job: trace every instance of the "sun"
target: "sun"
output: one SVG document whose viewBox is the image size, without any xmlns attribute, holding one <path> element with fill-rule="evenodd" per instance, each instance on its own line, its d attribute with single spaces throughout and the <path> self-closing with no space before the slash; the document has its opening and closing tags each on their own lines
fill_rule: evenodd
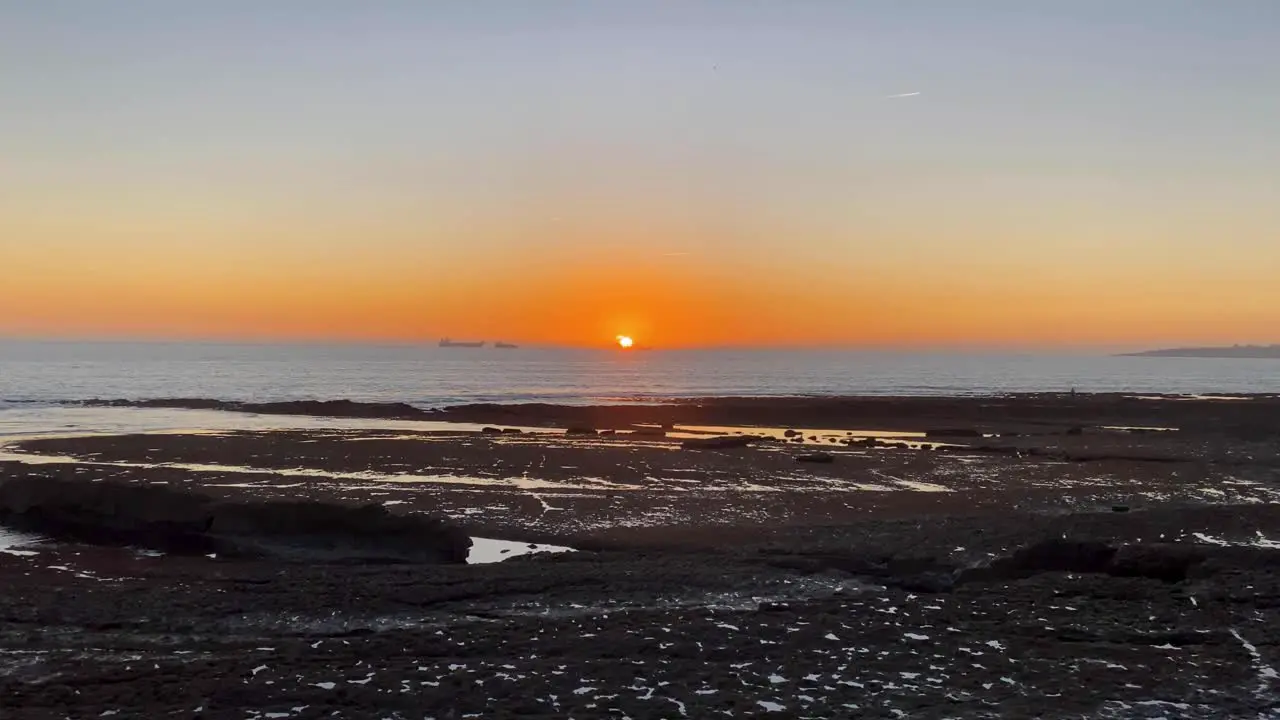
<svg viewBox="0 0 1280 720">
<path fill-rule="evenodd" d="M 624 335 L 616 335 L 616 341 L 619 347 L 625 349 L 631 348 L 633 346 L 634 342 L 631 337 Z"/>
</svg>

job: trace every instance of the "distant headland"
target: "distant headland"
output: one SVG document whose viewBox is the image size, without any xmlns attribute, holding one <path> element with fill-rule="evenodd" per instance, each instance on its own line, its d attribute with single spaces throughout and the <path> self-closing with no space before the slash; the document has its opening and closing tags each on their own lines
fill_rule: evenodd
<svg viewBox="0 0 1280 720">
<path fill-rule="evenodd" d="M 1266 359 L 1280 359 L 1280 345 L 1239 345 L 1216 347 L 1189 347 L 1162 349 L 1122 354 L 1129 357 L 1177 357 L 1200 358 L 1243 358 Z"/>
</svg>

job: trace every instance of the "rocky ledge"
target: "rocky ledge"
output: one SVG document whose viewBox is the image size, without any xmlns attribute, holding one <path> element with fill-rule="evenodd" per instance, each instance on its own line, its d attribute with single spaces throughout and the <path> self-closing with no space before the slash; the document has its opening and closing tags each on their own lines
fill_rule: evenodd
<svg viewBox="0 0 1280 720">
<path fill-rule="evenodd" d="M 463 530 L 441 519 L 422 516 L 396 516 L 377 504 L 357 506 L 305 501 L 230 501 L 164 487 L 57 479 L 32 475 L 12 477 L 0 483 L 0 523 L 59 539 L 96 544 L 138 546 L 176 554 L 220 554 L 237 557 L 330 562 L 356 561 L 362 562 L 465 563 L 472 540 Z"/>
</svg>

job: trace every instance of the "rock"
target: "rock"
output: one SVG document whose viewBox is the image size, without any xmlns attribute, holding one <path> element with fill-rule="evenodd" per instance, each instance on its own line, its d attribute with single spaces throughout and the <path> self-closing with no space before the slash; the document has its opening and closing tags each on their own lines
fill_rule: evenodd
<svg viewBox="0 0 1280 720">
<path fill-rule="evenodd" d="M 401 419 L 419 419 L 432 417 L 433 413 L 404 403 L 357 402 L 350 400 L 302 400 L 259 403 L 188 398 L 172 398 L 145 400 L 87 400 L 83 405 L 97 407 L 139 407 L 148 408 L 221 410 L 261 414 L 277 414 L 338 417 Z"/>
<path fill-rule="evenodd" d="M 808 439 L 814 442 L 816 442 L 820 439 L 815 435 L 810 435 Z"/>
<path fill-rule="evenodd" d="M 516 428 L 504 428 L 500 431 L 504 434 L 522 434 L 523 430 Z"/>
<path fill-rule="evenodd" d="M 1091 573 L 1104 573 L 1118 550 L 1105 543 L 1094 541 L 1053 538 L 1017 550 L 1010 555 L 998 558 L 986 565 L 962 570 L 957 578 L 957 583 L 980 581 L 1003 581 L 1028 578 L 1038 574 L 1052 572 Z"/>
<path fill-rule="evenodd" d="M 800 436 L 803 434 L 793 429 L 787 429 L 783 434 L 784 437 L 789 438 Z"/>
<path fill-rule="evenodd" d="M 884 580 L 885 584 L 893 586 L 906 591 L 935 594 L 950 592 L 956 583 L 955 575 L 951 573 L 939 572 L 927 572 L 918 574 L 895 577 Z"/>
<path fill-rule="evenodd" d="M 1118 513 L 1126 513 L 1130 510 L 1129 506 L 1125 505 L 1118 505 L 1112 505 L 1112 511 Z"/>
<path fill-rule="evenodd" d="M 664 423 L 661 425 L 661 429 L 667 432 L 674 431 L 675 427 L 673 423 Z"/>
<path fill-rule="evenodd" d="M 983 437 L 983 433 L 977 429 L 969 428 L 947 428 L 945 429 L 935 429 L 926 431 L 926 437 L 975 438 Z"/>
<path fill-rule="evenodd" d="M 568 436 L 593 436 L 598 434 L 596 429 L 583 426 L 571 426 L 566 429 L 565 434 Z"/>
<path fill-rule="evenodd" d="M 648 427 L 638 427 L 630 433 L 635 436 L 648 437 L 657 437 L 661 438 L 666 436 L 666 431 L 660 428 Z"/>
<path fill-rule="evenodd" d="M 380 503 L 358 506 L 302 501 L 273 501 L 269 502 L 217 502 L 212 505 L 213 519 L 209 532 L 223 553 L 300 560 L 436 563 L 465 563 L 472 542 L 464 531 L 442 520 L 426 517 L 393 515 Z"/>
<path fill-rule="evenodd" d="M 616 435 L 617 430 L 611 429 L 601 430 L 598 434 L 601 436 L 611 436 Z"/>
<path fill-rule="evenodd" d="M 94 544 L 147 546 L 168 552 L 199 554 L 213 552 L 214 544 L 207 534 L 213 519 L 211 498 L 178 491 L 161 486 L 140 486 L 27 476 L 11 478 L 0 483 L 0 519 L 11 525 L 57 538 Z"/>
<path fill-rule="evenodd" d="M 486 426 L 481 429 L 481 433 L 488 434 L 499 434 L 503 431 L 499 428 Z"/>
<path fill-rule="evenodd" d="M 702 438 L 693 438 L 685 440 L 680 444 L 683 449 L 729 449 L 746 447 L 760 439 L 756 436 L 750 435 L 731 435 Z"/>
<path fill-rule="evenodd" d="M 799 455 L 794 458 L 796 462 L 803 463 L 812 463 L 829 464 L 834 462 L 835 458 L 830 453 L 818 452 L 803 455 Z"/>
<path fill-rule="evenodd" d="M 1234 424 L 1221 428 L 1221 432 L 1228 437 L 1249 442 L 1266 442 L 1275 439 L 1275 430 L 1269 425 Z"/>
<path fill-rule="evenodd" d="M 1007 455 L 1018 455 L 1024 452 L 1031 455 L 1037 455 L 1052 456 L 1052 453 L 1047 453 L 1037 448 L 1032 448 L 1028 450 L 1022 450 L 1016 446 L 998 445 L 982 445 L 957 449 L 960 451 Z"/>
<path fill-rule="evenodd" d="M 1164 544 L 1132 544 L 1123 546 L 1116 552 L 1107 569 L 1108 574 L 1119 577 L 1141 577 L 1162 580 L 1168 582 L 1178 582 L 1186 579 L 1192 568 L 1206 559 L 1206 553 L 1192 545 Z"/>
<path fill-rule="evenodd" d="M 352 561 L 465 563 L 472 541 L 464 531 L 442 520 L 418 516 L 393 516 L 381 504 L 354 506 L 308 502 L 231 502 L 162 487 L 29 476 L 20 476 L 0 482 L 0 519 L 11 525 L 61 539 L 105 545 L 135 545 L 176 554 L 217 554 L 312 561 Z"/>
<path fill-rule="evenodd" d="M 1240 557 L 1227 558 L 1223 548 L 1208 549 L 1186 544 L 1142 543 L 1125 545 L 1119 548 L 1101 542 L 1063 539 L 1050 539 L 1018 550 L 1008 556 L 999 558 L 984 566 L 962 570 L 957 577 L 956 583 L 979 581 L 1002 581 L 1022 579 L 1049 572 L 1068 572 L 1082 574 L 1104 574 L 1116 577 L 1137 577 L 1178 583 L 1186 579 L 1210 558 L 1211 552 L 1221 556 L 1213 558 L 1218 564 L 1228 566 L 1242 564 Z M 1273 552 L 1275 565 L 1280 566 L 1280 553 Z"/>
</svg>

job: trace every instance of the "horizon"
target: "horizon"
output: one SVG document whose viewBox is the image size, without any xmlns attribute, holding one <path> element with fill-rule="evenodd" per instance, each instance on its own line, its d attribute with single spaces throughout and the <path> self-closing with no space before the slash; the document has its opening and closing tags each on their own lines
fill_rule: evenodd
<svg viewBox="0 0 1280 720">
<path fill-rule="evenodd" d="M 791 352 L 923 355 L 949 355 L 1103 356 L 1176 349 L 1213 349 L 1239 347 L 1280 347 L 1280 342 L 1213 344 L 1176 343 L 1158 346 L 1133 344 L 1059 345 L 984 345 L 890 344 L 732 345 L 642 346 L 642 350 L 660 352 Z M 243 347 L 329 347 L 429 349 L 437 346 L 439 338 L 370 339 L 330 338 L 294 338 L 274 339 L 223 337 L 177 337 L 65 336 L 21 336 L 0 334 L 0 344 L 55 345 L 165 345 Z M 517 344 L 517 349 L 534 350 L 596 351 L 625 355 L 633 353 L 631 349 L 619 349 L 615 343 L 604 341 L 593 344 Z M 456 341 L 483 341 L 486 346 L 479 351 L 492 350 L 495 342 L 509 342 L 503 338 L 482 338 L 460 337 Z"/>
<path fill-rule="evenodd" d="M 670 5 L 474 4 L 227 2 L 193 8 L 150 0 L 108 4 L 60 0 L 0 10 L 0 87 L 14 108 L 0 117 L 0 336 L 59 336 L 71 341 L 415 344 L 446 336 L 554 347 L 604 347 L 619 334 L 656 349 L 1033 348 L 1040 353 L 1279 343 L 1280 268 L 1279 96 L 1262 90 L 1280 85 L 1280 18 L 1270 0 L 1208 4 L 1087 0 L 1028 5 L 1000 2 L 746 4 L 717 0 Z"/>
</svg>

